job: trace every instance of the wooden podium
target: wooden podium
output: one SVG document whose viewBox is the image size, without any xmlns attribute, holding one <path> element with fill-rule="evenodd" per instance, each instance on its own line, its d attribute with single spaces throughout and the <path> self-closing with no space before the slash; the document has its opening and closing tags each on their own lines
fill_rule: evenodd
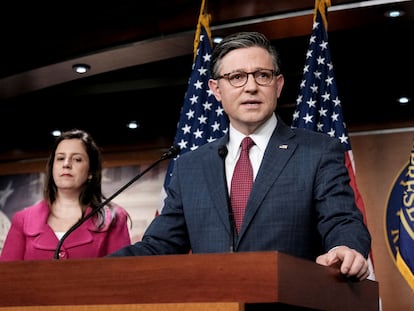
<svg viewBox="0 0 414 311">
<path fill-rule="evenodd" d="M 211 310 L 216 311 L 271 310 L 352 310 L 377 311 L 379 307 L 379 294 L 378 283 L 374 281 L 351 282 L 342 277 L 336 269 L 321 266 L 315 263 L 277 252 L 251 252 L 247 253 L 201 254 L 89 259 L 0 262 L 0 310 L 89 310 L 110 310 L 114 311 L 131 310 Z"/>
</svg>

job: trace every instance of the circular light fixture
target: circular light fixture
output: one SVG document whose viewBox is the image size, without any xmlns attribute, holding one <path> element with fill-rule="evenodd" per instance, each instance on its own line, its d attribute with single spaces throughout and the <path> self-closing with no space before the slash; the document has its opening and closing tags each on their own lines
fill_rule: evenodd
<svg viewBox="0 0 414 311">
<path fill-rule="evenodd" d="M 90 70 L 90 66 L 86 64 L 76 64 L 72 66 L 72 69 L 77 73 L 82 74 L 88 72 Z"/>
<path fill-rule="evenodd" d="M 224 38 L 220 37 L 216 36 L 218 37 L 213 37 L 213 43 L 217 44 L 220 43 L 223 39 Z"/>
<path fill-rule="evenodd" d="M 61 131 L 56 129 L 57 130 L 54 130 L 51 132 L 52 136 L 57 137 L 59 137 L 61 135 Z"/>
<path fill-rule="evenodd" d="M 405 105 L 411 102 L 411 99 L 409 97 L 403 96 L 399 98 L 397 99 L 399 100 L 397 100 L 400 105 Z"/>
<path fill-rule="evenodd" d="M 395 18 L 400 17 L 405 14 L 405 12 L 400 10 L 390 10 L 384 13 L 385 16 L 391 18 Z"/>
<path fill-rule="evenodd" d="M 139 127 L 139 123 L 138 125 L 137 121 L 133 120 L 135 121 L 130 121 L 127 125 L 128 128 L 131 129 L 137 129 Z"/>
</svg>

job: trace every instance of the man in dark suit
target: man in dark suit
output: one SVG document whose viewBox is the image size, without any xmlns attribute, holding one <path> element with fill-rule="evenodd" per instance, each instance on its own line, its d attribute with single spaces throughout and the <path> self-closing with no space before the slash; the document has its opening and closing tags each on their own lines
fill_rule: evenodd
<svg viewBox="0 0 414 311">
<path fill-rule="evenodd" d="M 362 280 L 369 276 L 367 257 L 371 247 L 371 237 L 363 221 L 363 217 L 356 205 L 344 159 L 344 151 L 339 141 L 326 135 L 306 130 L 289 128 L 274 112 L 285 80 L 280 70 L 278 54 L 262 34 L 254 32 L 244 32 L 229 36 L 216 46 L 212 54 L 210 87 L 228 115 L 230 123 L 229 132 L 222 138 L 184 154 L 176 160 L 162 211 L 148 227 L 141 241 L 118 251 L 110 256 L 154 255 L 196 253 L 263 251 L 278 251 L 314 261 L 325 266 L 337 266 L 344 275 Z M 254 182 L 244 210 L 240 211 L 242 218 L 240 228 L 234 224 L 234 212 L 230 206 L 235 196 L 231 180 L 240 154 L 241 141 L 247 136 L 254 140 L 247 156 L 250 160 Z M 236 186 L 243 184 L 245 179 L 239 179 Z"/>
</svg>

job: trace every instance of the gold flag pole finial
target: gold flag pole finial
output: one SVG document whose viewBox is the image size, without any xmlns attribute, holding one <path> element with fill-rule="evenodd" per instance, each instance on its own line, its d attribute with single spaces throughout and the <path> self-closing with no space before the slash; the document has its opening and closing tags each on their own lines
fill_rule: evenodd
<svg viewBox="0 0 414 311">
<path fill-rule="evenodd" d="M 207 10 L 205 5 L 206 1 L 202 0 L 202 2 L 199 16 L 195 35 L 193 53 L 193 60 L 195 60 L 196 54 L 200 39 L 201 28 L 202 24 L 207 32 L 208 38 L 211 42 L 211 31 L 209 25 L 211 19 L 211 15 L 207 13 Z"/>
<path fill-rule="evenodd" d="M 315 1 L 314 16 L 314 22 L 315 22 L 318 9 L 320 13 L 324 23 L 325 29 L 326 32 L 328 27 L 328 26 L 326 14 L 327 10 L 327 8 L 331 6 L 331 1 L 329 0 L 317 0 Z"/>
</svg>

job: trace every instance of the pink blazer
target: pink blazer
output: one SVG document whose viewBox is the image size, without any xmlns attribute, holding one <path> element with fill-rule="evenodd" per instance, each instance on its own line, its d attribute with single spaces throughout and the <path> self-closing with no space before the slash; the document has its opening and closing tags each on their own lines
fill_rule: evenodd
<svg viewBox="0 0 414 311">
<path fill-rule="evenodd" d="M 46 223 L 50 212 L 46 202 L 43 200 L 38 203 L 15 213 L 1 253 L 0 260 L 4 261 L 21 260 L 36 260 L 53 259 L 56 247 L 59 241 L 51 227 Z M 109 225 L 107 221 L 102 229 L 98 230 L 95 226 L 92 219 L 89 219 L 67 236 L 61 248 L 60 255 L 60 259 L 89 258 L 102 257 L 119 249 L 132 243 L 131 242 L 128 226 L 128 213 L 122 208 L 116 205 L 116 221 Z M 89 207 L 86 213 L 92 211 Z"/>
</svg>

